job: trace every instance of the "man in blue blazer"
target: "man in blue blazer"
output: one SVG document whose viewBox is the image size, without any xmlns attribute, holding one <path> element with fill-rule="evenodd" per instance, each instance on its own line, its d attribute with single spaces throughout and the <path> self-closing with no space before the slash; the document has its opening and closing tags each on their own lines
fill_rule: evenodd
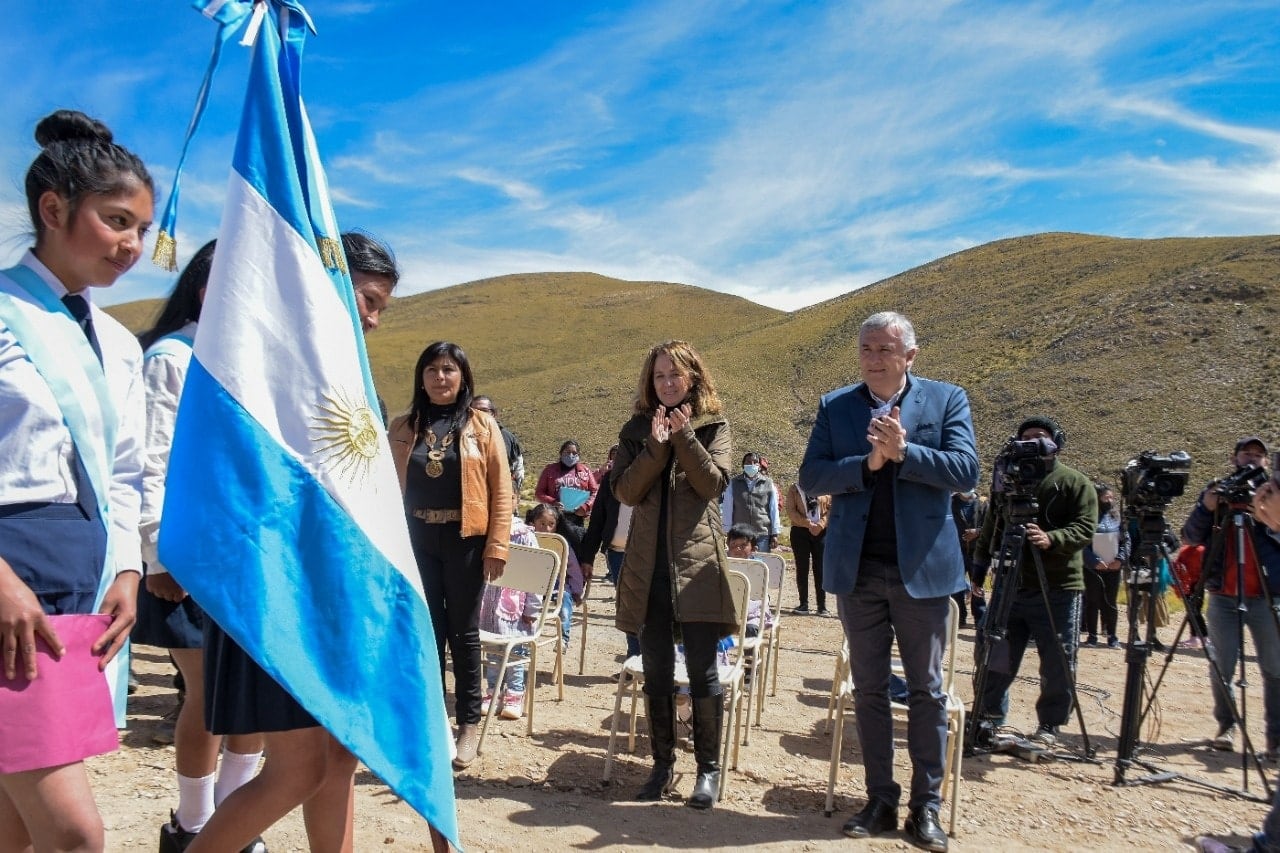
<svg viewBox="0 0 1280 853">
<path fill-rule="evenodd" d="M 942 685 L 942 663 L 950 595 L 966 588 L 963 561 L 950 510 L 951 492 L 972 490 L 978 482 L 979 466 L 968 398 L 960 387 L 910 375 L 909 369 L 918 351 L 912 322 L 897 312 L 880 312 L 863 321 L 859 336 L 861 382 L 823 396 L 798 477 L 806 494 L 832 496 L 823 587 L 835 595 L 850 651 L 850 670 L 855 690 L 856 723 L 863 754 L 868 803 L 842 830 L 855 839 L 896 829 L 901 788 L 893 779 L 892 719 L 888 692 L 895 632 L 909 690 L 908 746 L 913 768 L 905 831 L 924 849 L 946 851 L 947 838 L 938 821 L 946 739 L 946 708 Z"/>
</svg>

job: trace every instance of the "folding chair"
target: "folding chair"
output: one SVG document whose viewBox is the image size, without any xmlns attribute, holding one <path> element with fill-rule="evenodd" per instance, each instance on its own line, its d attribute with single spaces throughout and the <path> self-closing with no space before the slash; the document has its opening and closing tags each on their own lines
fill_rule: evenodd
<svg viewBox="0 0 1280 853">
<path fill-rule="evenodd" d="M 944 801 L 949 801 L 950 814 L 948 834 L 954 837 L 958 806 L 965 721 L 965 708 L 956 690 L 955 681 L 959 610 L 955 599 L 950 599 L 947 621 L 947 649 L 945 654 L 942 690 L 945 694 L 947 721 L 947 730 L 941 795 Z M 841 651 L 846 658 L 837 705 L 838 716 L 833 738 L 825 812 L 828 817 L 834 812 L 834 796 L 840 765 L 845 714 L 854 715 L 853 686 L 848 671 L 847 646 Z M 907 721 L 908 705 L 892 702 L 891 710 L 895 720 Z"/>
<path fill-rule="evenodd" d="M 741 643 L 745 635 L 745 617 L 750 588 L 748 578 L 739 571 L 729 571 L 728 580 L 737 611 L 742 615 L 735 632 L 735 654 L 731 664 L 719 666 L 719 681 L 728 694 L 725 712 L 727 716 L 722 726 L 722 749 L 719 800 L 723 796 L 727 783 L 728 770 L 738 768 L 738 728 L 741 724 L 741 715 L 737 713 L 745 693 L 743 686 L 746 656 Z M 631 710 L 629 722 L 628 751 L 634 753 L 638 699 L 644 680 L 643 668 L 640 656 L 633 656 L 625 662 L 619 677 L 607 754 L 602 779 L 607 782 L 611 777 L 624 694 L 629 691 L 631 695 Z M 676 667 L 676 685 L 688 686 L 688 676 L 683 664 Z M 732 744 L 732 764 L 728 761 Z"/>
<path fill-rule="evenodd" d="M 766 596 L 771 614 L 772 620 L 770 624 L 762 626 L 761 634 L 764 650 L 764 666 L 758 686 L 759 692 L 755 724 L 759 727 L 765 702 L 765 691 L 766 677 L 769 681 L 769 696 L 776 696 L 782 615 L 782 595 L 786 570 L 786 561 L 780 554 L 769 552 L 757 553 L 756 558 L 765 563 L 769 570 L 768 587 Z"/>
<path fill-rule="evenodd" d="M 767 600 L 768 568 L 764 562 L 756 558 L 728 558 L 730 570 L 741 572 L 747 577 L 749 584 L 748 610 L 752 603 L 758 603 L 760 607 L 760 632 L 754 637 L 746 636 L 744 631 L 741 648 L 750 665 L 753 681 L 746 691 L 746 723 L 743 741 L 743 745 L 749 745 L 751 722 L 751 710 L 757 684 L 763 682 L 767 671 L 765 656 L 767 652 L 767 643 L 764 633 L 765 612 L 764 605 Z"/>
<path fill-rule="evenodd" d="M 561 639 L 563 632 L 563 626 L 559 604 L 549 615 L 547 623 L 538 644 L 545 647 L 554 639 L 555 658 L 552 673 L 552 680 L 556 683 L 558 692 L 557 701 L 564 701 L 564 648 Z M 568 595 L 567 580 L 569 546 L 567 540 L 559 534 L 539 532 L 535 534 L 540 546 L 556 553 L 559 557 L 562 568 L 561 577 L 556 590 L 560 596 Z"/>
<path fill-rule="evenodd" d="M 502 575 L 491 583 L 497 587 L 517 590 L 542 596 L 542 605 L 531 633 L 527 635 L 503 635 L 481 630 L 480 635 L 482 657 L 487 653 L 500 653 L 501 657 L 496 680 L 497 689 L 485 715 L 476 754 L 481 754 L 487 730 L 501 702 L 498 697 L 509 666 L 525 667 L 527 673 L 524 700 L 524 710 L 527 717 L 527 734 L 531 735 L 533 730 L 534 704 L 538 640 L 552 607 L 551 593 L 562 578 L 565 570 L 556 552 L 541 548 L 534 548 L 512 543 L 510 547 L 508 559 Z M 511 661 L 512 650 L 522 646 L 529 647 L 530 657 Z"/>
<path fill-rule="evenodd" d="M 584 584 L 581 603 L 576 606 L 571 616 L 571 630 L 573 625 L 580 625 L 580 653 L 578 674 L 583 676 L 585 669 L 585 654 L 587 646 L 587 633 L 589 614 L 589 601 L 593 578 L 592 573 L 584 566 Z M 543 547 L 551 548 L 562 552 L 562 560 L 566 565 L 566 584 L 567 582 L 567 557 L 568 543 L 561 535 L 552 533 L 535 533 Z M 558 657 L 556 675 L 561 691 L 561 698 L 563 698 L 563 661 Z M 552 617 L 559 625 L 560 619 L 560 610 L 552 612 Z"/>
</svg>

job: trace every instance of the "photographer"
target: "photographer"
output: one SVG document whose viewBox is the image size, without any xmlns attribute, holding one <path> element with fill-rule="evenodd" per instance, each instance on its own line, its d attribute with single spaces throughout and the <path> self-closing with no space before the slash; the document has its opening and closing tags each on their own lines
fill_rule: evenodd
<svg viewBox="0 0 1280 853">
<path fill-rule="evenodd" d="M 1008 689 L 1018 672 L 1028 641 L 1034 637 L 1040 660 L 1040 695 L 1035 707 L 1039 726 L 1030 739 L 1045 746 L 1056 743 L 1058 727 L 1067 721 L 1072 705 L 1075 654 L 1078 637 L 1081 593 L 1084 588 L 1082 551 L 1091 543 L 1098 517 L 1097 495 L 1091 480 L 1056 458 L 1066 439 L 1062 430 L 1051 418 L 1040 416 L 1025 419 L 1017 430 L 1018 441 L 1050 440 L 1055 449 L 1044 459 L 1045 475 L 1034 486 L 1036 521 L 1027 523 L 1019 576 L 1006 587 L 1014 597 L 1009 610 L 1006 641 L 992 651 L 990 668 L 983 693 L 978 702 L 979 716 L 1003 726 L 1008 708 Z M 1000 548 L 1002 512 L 994 502 L 985 520 L 975 548 L 975 564 L 989 564 Z M 984 629 L 1000 608 L 1000 577 L 996 577 L 997 590 L 980 629 L 979 642 L 985 642 Z M 1042 591 L 1036 564 L 1037 554 L 1043 567 L 1047 589 Z M 1067 666 L 1057 651 L 1059 643 L 1065 654 Z"/>
<path fill-rule="evenodd" d="M 1280 850 L 1280 787 L 1278 787 L 1272 806 L 1264 820 L 1260 831 L 1253 836 L 1251 848 L 1234 847 L 1214 838 L 1202 836 L 1195 838 L 1196 848 L 1204 853 L 1243 853 L 1246 849 L 1257 851 L 1271 851 Z M 1280 534 L 1280 486 L 1274 478 L 1259 487 L 1253 502 L 1255 518 L 1265 524 L 1272 536 Z"/>
<path fill-rule="evenodd" d="M 1274 761 L 1280 758 L 1280 637 L 1268 599 L 1280 593 L 1280 539 L 1261 525 L 1249 524 L 1243 560 L 1243 595 L 1237 578 L 1236 532 L 1229 511 L 1237 508 L 1252 516 L 1254 509 L 1252 490 L 1247 484 L 1233 491 L 1231 484 L 1244 474 L 1247 480 L 1251 466 L 1266 467 L 1267 449 L 1261 438 L 1250 435 L 1237 441 L 1231 459 L 1236 473 L 1222 481 L 1213 481 L 1202 493 L 1182 529 L 1183 541 L 1191 545 L 1209 544 L 1216 524 L 1222 526 L 1224 547 L 1208 557 L 1203 568 L 1208 595 L 1208 637 L 1213 658 L 1224 677 L 1229 679 L 1237 664 L 1241 641 L 1240 618 L 1250 631 L 1264 679 L 1264 702 L 1267 758 Z M 1217 733 L 1210 743 L 1217 750 L 1234 751 L 1236 726 L 1226 691 L 1216 678 L 1211 678 Z M 1267 585 L 1263 588 L 1264 569 Z"/>
</svg>

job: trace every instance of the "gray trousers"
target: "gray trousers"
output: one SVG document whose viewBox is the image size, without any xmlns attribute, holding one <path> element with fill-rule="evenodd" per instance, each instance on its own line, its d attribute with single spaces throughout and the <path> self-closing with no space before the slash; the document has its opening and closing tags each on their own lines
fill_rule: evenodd
<svg viewBox="0 0 1280 853">
<path fill-rule="evenodd" d="M 913 766 L 908 808 L 915 810 L 927 805 L 940 806 L 946 741 L 946 702 L 942 687 L 942 666 L 950 596 L 915 600 L 906 591 L 896 566 L 862 561 L 854 592 L 836 596 L 838 609 L 850 650 L 850 672 L 853 680 L 857 730 L 861 747 L 868 795 L 896 808 L 901 797 L 901 786 L 893 779 L 893 723 L 889 698 L 892 646 L 895 635 L 908 686 L 908 749 Z"/>
</svg>

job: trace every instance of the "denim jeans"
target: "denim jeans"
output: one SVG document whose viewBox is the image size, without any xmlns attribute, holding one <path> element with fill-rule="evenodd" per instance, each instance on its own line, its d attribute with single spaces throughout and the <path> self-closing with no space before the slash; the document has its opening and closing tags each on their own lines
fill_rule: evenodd
<svg viewBox="0 0 1280 853">
<path fill-rule="evenodd" d="M 513 693 L 524 693 L 527 665 L 516 665 L 521 662 L 529 660 L 529 646 L 518 646 L 513 648 L 509 658 L 505 676 L 505 691 Z M 486 657 L 485 676 L 489 692 L 496 694 L 496 681 L 501 658 L 499 654 L 489 653 Z"/>
<path fill-rule="evenodd" d="M 1275 620 L 1265 598 L 1244 598 L 1245 609 L 1243 613 L 1244 624 L 1253 640 L 1259 666 L 1262 672 L 1266 738 L 1270 744 L 1280 744 L 1280 641 Z M 1208 632 L 1213 658 L 1228 684 L 1234 683 L 1239 651 L 1238 615 L 1237 602 L 1233 596 L 1213 593 L 1208 596 Z M 1230 705 L 1221 685 L 1210 673 L 1214 703 L 1214 717 L 1221 728 L 1233 723 Z"/>
<path fill-rule="evenodd" d="M 607 571 L 606 577 L 610 583 L 616 585 L 618 582 L 620 572 L 625 556 L 625 552 L 608 549 L 605 552 Z"/>
<path fill-rule="evenodd" d="M 573 599 L 566 589 L 562 594 L 562 598 L 560 604 L 560 613 L 562 624 L 562 644 L 567 649 L 569 643 L 570 637 L 571 620 L 573 608 Z"/>
<path fill-rule="evenodd" d="M 1058 727 L 1068 720 L 1071 712 L 1079 626 L 1080 592 L 1053 588 L 1047 592 L 1049 609 L 1039 589 L 1022 589 L 1015 593 L 1008 619 L 1006 638 L 992 649 L 989 669 L 979 712 L 984 717 L 1003 725 L 1007 716 L 1009 703 L 1008 690 L 1017 674 L 1030 638 L 1034 637 L 1039 658 L 1040 694 L 1036 704 L 1037 721 L 1040 725 Z M 978 643 L 986 642 L 986 626 L 1000 607 L 999 596 L 995 596 L 987 610 L 978 633 Z M 1066 667 L 1058 648 L 1059 640 L 1065 653 Z"/>
</svg>

